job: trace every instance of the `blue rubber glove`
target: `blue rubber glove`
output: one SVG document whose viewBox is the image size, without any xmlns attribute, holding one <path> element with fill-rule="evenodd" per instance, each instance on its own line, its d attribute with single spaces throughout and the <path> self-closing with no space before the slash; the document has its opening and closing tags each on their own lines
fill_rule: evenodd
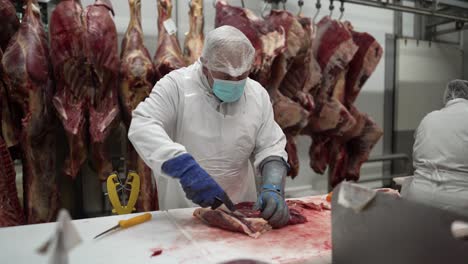
<svg viewBox="0 0 468 264">
<path fill-rule="evenodd" d="M 216 197 L 225 197 L 226 195 L 224 191 L 219 185 L 194 159 L 189 153 L 183 154 L 167 161 L 162 166 L 162 171 L 171 176 L 179 179 L 187 198 L 202 207 L 208 207 L 214 205 Z"/>
</svg>

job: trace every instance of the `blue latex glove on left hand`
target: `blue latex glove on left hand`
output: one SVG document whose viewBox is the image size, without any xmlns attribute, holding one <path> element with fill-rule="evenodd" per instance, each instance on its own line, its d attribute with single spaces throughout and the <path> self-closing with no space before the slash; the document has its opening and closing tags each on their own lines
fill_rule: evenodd
<svg viewBox="0 0 468 264">
<path fill-rule="evenodd" d="M 219 185 L 194 159 L 189 153 L 183 154 L 167 161 L 162 166 L 162 171 L 171 176 L 179 179 L 187 198 L 202 207 L 208 207 L 214 205 L 216 197 L 221 198 L 226 196 L 225 192 Z"/>
</svg>

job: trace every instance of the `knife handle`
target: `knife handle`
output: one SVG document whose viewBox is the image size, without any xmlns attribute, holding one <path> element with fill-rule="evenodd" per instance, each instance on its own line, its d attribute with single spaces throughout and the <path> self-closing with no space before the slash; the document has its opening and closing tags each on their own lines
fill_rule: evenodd
<svg viewBox="0 0 468 264">
<path fill-rule="evenodd" d="M 152 217 L 153 216 L 149 213 L 147 213 L 125 220 L 120 220 L 119 222 L 119 226 L 122 228 L 126 228 L 134 226 L 147 221 L 151 219 Z"/>
</svg>

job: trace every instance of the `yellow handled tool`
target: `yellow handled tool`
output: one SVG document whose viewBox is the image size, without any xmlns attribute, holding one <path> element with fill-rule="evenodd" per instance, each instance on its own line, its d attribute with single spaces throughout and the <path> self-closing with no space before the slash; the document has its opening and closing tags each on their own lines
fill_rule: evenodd
<svg viewBox="0 0 468 264">
<path fill-rule="evenodd" d="M 128 214 L 135 210 L 135 205 L 136 205 L 140 189 L 140 181 L 139 176 L 136 172 L 130 171 L 127 176 L 125 184 L 120 183 L 117 173 L 115 172 L 110 175 L 107 180 L 107 188 L 109 199 L 113 207 L 112 213 L 123 214 Z M 130 192 L 130 196 L 128 201 L 126 205 L 122 205 L 118 194 L 118 190 L 125 188 L 126 190 L 127 186 L 131 186 Z"/>
<path fill-rule="evenodd" d="M 93 238 L 95 239 L 107 233 L 117 229 L 120 228 L 128 228 L 139 224 L 147 221 L 151 219 L 152 215 L 149 213 L 144 213 L 144 214 L 136 216 L 126 220 L 120 220 L 117 225 L 103 232 L 95 237 Z"/>
</svg>

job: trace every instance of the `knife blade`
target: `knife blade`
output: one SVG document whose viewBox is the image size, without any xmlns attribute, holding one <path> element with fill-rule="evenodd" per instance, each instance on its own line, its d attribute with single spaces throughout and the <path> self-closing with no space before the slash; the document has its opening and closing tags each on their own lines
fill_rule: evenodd
<svg viewBox="0 0 468 264">
<path fill-rule="evenodd" d="M 215 202 L 212 206 L 211 209 L 214 210 L 220 207 L 223 207 L 220 209 L 224 209 L 225 208 L 232 213 L 240 217 L 246 217 L 245 215 L 238 211 L 237 210 L 234 204 L 227 194 L 226 193 L 221 196 L 223 197 L 215 197 Z"/>
</svg>

